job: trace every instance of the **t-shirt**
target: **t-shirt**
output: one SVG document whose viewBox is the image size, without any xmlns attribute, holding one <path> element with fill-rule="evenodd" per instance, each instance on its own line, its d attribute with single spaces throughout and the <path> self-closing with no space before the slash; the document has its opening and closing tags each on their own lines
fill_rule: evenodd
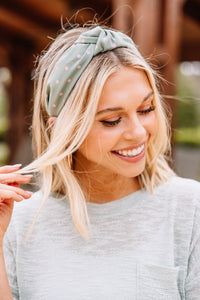
<svg viewBox="0 0 200 300">
<path fill-rule="evenodd" d="M 135 192 L 125 197 L 105 204 L 87 203 L 92 232 L 91 238 L 87 241 L 75 230 L 70 210 L 69 200 L 53 193 L 49 197 L 40 213 L 29 239 L 25 243 L 24 239 L 42 201 L 42 195 L 41 191 L 36 192 L 30 199 L 15 204 L 12 219 L 4 239 L 5 257 L 9 281 L 14 298 L 24 300 L 63 300 L 67 299 L 80 300 L 123 300 L 174 300 L 180 299 L 195 300 L 200 299 L 200 182 L 175 176 L 171 180 L 156 188 L 153 195 L 144 189 Z"/>
</svg>

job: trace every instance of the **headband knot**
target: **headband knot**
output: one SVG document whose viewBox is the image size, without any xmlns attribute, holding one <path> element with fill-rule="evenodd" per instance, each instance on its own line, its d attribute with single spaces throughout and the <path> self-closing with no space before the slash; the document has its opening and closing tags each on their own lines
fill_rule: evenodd
<svg viewBox="0 0 200 300">
<path fill-rule="evenodd" d="M 131 38 L 124 34 L 120 32 L 108 29 L 104 29 L 98 26 L 81 34 L 74 44 L 67 49 L 62 55 L 56 63 L 49 77 L 47 84 L 45 96 L 46 98 L 46 109 L 50 116 L 58 116 L 68 97 L 73 88 L 83 72 L 91 61 L 93 57 L 103 52 L 105 52 L 121 47 L 129 48 L 134 50 L 139 54 L 137 49 Z"/>
</svg>

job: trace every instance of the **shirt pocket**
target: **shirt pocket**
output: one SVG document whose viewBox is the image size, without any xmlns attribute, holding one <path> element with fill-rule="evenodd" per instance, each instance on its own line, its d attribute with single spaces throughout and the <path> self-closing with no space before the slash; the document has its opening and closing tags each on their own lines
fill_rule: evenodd
<svg viewBox="0 0 200 300">
<path fill-rule="evenodd" d="M 185 267 L 170 267 L 154 265 L 147 264 L 143 264 L 139 263 L 137 266 L 137 284 L 136 282 L 137 288 L 137 300 L 185 300 L 184 291 L 185 271 Z"/>
</svg>

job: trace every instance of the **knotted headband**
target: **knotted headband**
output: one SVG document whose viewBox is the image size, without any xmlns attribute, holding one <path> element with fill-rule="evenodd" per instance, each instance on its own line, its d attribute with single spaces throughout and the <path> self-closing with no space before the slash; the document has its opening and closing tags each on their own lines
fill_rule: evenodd
<svg viewBox="0 0 200 300">
<path fill-rule="evenodd" d="M 100 53 L 115 49 L 121 47 L 129 48 L 134 50 L 139 54 L 137 49 L 131 38 L 120 32 L 108 29 L 104 29 L 98 26 L 81 34 L 74 44 L 65 51 L 59 59 L 55 65 L 50 75 L 47 83 L 46 92 L 46 109 L 50 116 L 58 116 L 68 97 L 70 93 L 75 85 L 77 81 L 92 59 L 92 58 Z"/>
</svg>

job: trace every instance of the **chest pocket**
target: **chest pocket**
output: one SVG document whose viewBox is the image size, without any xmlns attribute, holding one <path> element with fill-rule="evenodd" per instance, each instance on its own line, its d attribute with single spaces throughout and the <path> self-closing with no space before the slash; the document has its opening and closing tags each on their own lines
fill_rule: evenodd
<svg viewBox="0 0 200 300">
<path fill-rule="evenodd" d="M 151 265 L 137 264 L 137 300 L 185 300 L 184 292 L 184 288 L 185 268 L 179 267 L 167 267 L 163 266 Z"/>
</svg>

